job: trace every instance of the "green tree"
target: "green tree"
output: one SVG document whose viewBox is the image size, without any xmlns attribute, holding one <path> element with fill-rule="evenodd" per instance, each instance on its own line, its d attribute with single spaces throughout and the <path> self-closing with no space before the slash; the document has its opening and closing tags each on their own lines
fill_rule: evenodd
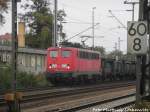
<svg viewBox="0 0 150 112">
<path fill-rule="evenodd" d="M 121 59 L 119 58 L 123 57 L 123 52 L 118 50 L 115 50 L 111 52 L 107 55 L 109 57 L 107 58 L 112 58 L 117 59 L 115 58 Z"/>
<path fill-rule="evenodd" d="M 21 6 L 25 10 L 25 14 L 19 14 L 21 20 L 24 20 L 27 24 L 30 30 L 29 31 L 27 35 L 26 33 L 26 42 L 29 47 L 42 48 L 46 48 L 52 45 L 52 28 L 53 24 L 52 19 L 53 21 L 53 16 L 51 11 L 49 7 L 50 4 L 49 1 L 45 0 L 26 0 L 29 1 L 25 4 Z"/>
<path fill-rule="evenodd" d="M 7 13 L 8 5 L 8 1 L 11 1 L 9 0 L 0 0 L 0 23 L 1 25 L 5 23 L 5 19 L 3 14 L 6 13 Z"/>
<path fill-rule="evenodd" d="M 53 20 L 53 16 L 52 12 L 50 8 L 50 1 L 46 0 L 26 0 L 29 1 L 25 4 L 21 6 L 24 10 L 26 10 L 24 14 L 19 14 L 21 20 L 25 21 L 30 30 L 29 31 L 26 35 L 26 40 L 27 46 L 37 48 L 46 48 L 50 46 L 52 46 L 52 36 Z M 63 21 L 65 16 L 66 16 L 65 12 L 63 10 L 59 10 L 58 13 L 58 21 Z M 61 28 L 62 30 L 62 25 Z"/>
<path fill-rule="evenodd" d="M 94 50 L 99 51 L 103 57 L 104 55 L 105 57 L 106 52 L 104 47 L 100 46 L 96 46 L 95 48 L 94 46 Z"/>
</svg>

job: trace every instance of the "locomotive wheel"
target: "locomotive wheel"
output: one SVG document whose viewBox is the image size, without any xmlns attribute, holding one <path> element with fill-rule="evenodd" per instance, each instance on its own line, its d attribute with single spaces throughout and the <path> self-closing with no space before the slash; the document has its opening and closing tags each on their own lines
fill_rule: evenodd
<svg viewBox="0 0 150 112">
<path fill-rule="evenodd" d="M 78 79 L 76 76 L 74 79 L 73 85 L 78 85 L 79 84 Z"/>
<path fill-rule="evenodd" d="M 102 83 L 103 82 L 102 77 L 103 76 L 99 76 L 99 82 Z"/>
<path fill-rule="evenodd" d="M 56 80 L 57 79 L 50 79 L 50 83 L 56 86 L 58 84 Z"/>
<path fill-rule="evenodd" d="M 67 85 L 71 86 L 75 84 L 75 79 L 73 78 L 74 79 L 69 80 L 71 79 L 66 79 L 65 81 L 65 85 L 69 86 Z"/>
<path fill-rule="evenodd" d="M 103 83 L 105 80 L 105 75 L 101 75 L 103 76 L 101 78 Z"/>
<path fill-rule="evenodd" d="M 65 81 L 58 79 L 60 80 L 53 78 L 55 79 L 51 79 L 50 82 L 55 86 L 63 86 L 65 84 L 63 82 Z"/>
<path fill-rule="evenodd" d="M 115 76 L 113 74 L 112 79 L 112 81 L 115 81 Z"/>
<path fill-rule="evenodd" d="M 95 82 L 98 83 L 99 81 L 99 76 L 97 75 L 95 75 Z"/>
<path fill-rule="evenodd" d="M 82 84 L 81 85 L 84 84 L 84 77 L 83 76 L 79 76 L 78 78 L 77 76 L 77 84 L 80 84 L 78 85 Z"/>
<path fill-rule="evenodd" d="M 84 79 L 85 83 L 88 84 L 89 82 L 88 76 L 86 75 L 85 74 Z"/>
<path fill-rule="evenodd" d="M 80 77 L 82 78 L 80 80 L 82 85 L 83 84 L 84 86 L 85 83 L 85 79 L 84 75 Z"/>
<path fill-rule="evenodd" d="M 93 81 L 91 81 L 95 84 L 97 81 L 97 76 L 95 75 L 93 75 L 92 78 Z"/>
<path fill-rule="evenodd" d="M 64 85 L 69 85 L 69 80 L 65 79 L 63 82 Z"/>
<path fill-rule="evenodd" d="M 98 82 L 102 82 L 102 79 L 100 75 L 98 75 Z"/>
</svg>

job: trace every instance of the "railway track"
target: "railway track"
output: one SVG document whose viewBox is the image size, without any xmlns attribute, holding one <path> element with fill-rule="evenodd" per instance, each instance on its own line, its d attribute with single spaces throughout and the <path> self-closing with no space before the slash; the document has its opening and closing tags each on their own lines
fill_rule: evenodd
<svg viewBox="0 0 150 112">
<path fill-rule="evenodd" d="M 130 86 L 135 84 L 135 82 L 127 82 L 129 83 L 125 82 L 124 83 L 120 82 L 122 83 L 113 83 L 113 84 L 111 83 L 107 84 L 87 86 L 88 87 L 84 86 L 82 87 L 66 88 L 58 88 L 51 90 L 49 90 L 41 91 L 37 93 L 37 91 L 34 92 L 36 93 L 30 92 L 29 94 L 29 92 L 25 94 L 24 99 L 24 101 L 33 100 L 39 100 L 45 98 L 56 97 L 68 95 L 72 94 L 71 95 L 84 93 L 92 91 L 96 91 L 101 90 L 114 88 L 123 87 Z"/>
<path fill-rule="evenodd" d="M 42 101 L 44 102 L 46 98 L 47 99 L 60 98 L 64 96 L 70 96 L 82 94 L 90 92 L 93 92 L 106 90 L 114 88 L 119 88 L 124 87 L 131 86 L 135 85 L 135 82 L 131 81 L 133 82 L 123 82 L 111 83 L 98 85 L 86 86 L 80 87 L 66 88 L 62 87 L 64 88 L 53 88 L 46 90 L 39 91 L 41 90 L 35 91 L 25 92 L 23 98 L 22 102 L 21 103 L 21 107 L 25 109 L 25 108 L 29 108 L 36 107 L 38 103 L 39 106 Z M 0 105 L 5 105 L 3 98 L 4 97 L 0 97 Z M 45 105 L 45 104 L 46 103 L 42 104 Z"/>
<path fill-rule="evenodd" d="M 135 94 L 135 92 L 134 90 L 130 91 L 123 91 L 126 90 L 130 89 L 131 85 L 133 90 L 133 83 L 132 81 L 132 85 L 130 81 L 130 83 L 125 83 L 111 84 L 106 86 L 94 88 L 95 87 L 91 88 L 82 91 L 82 90 L 77 93 L 76 93 L 73 91 L 69 93 L 59 93 L 59 97 L 58 95 L 56 95 L 50 98 L 49 96 L 49 100 L 44 100 L 45 103 L 42 106 L 42 102 L 33 104 L 31 103 L 29 107 L 27 106 L 24 107 L 23 112 L 56 112 L 69 112 L 73 111 L 74 112 L 75 110 L 79 110 L 86 107 L 87 106 L 96 105 L 103 102 L 104 104 L 104 101 L 108 101 L 109 102 L 111 100 L 118 99 L 126 97 L 128 97 Z M 107 94 L 115 91 L 115 96 L 111 97 L 108 95 L 107 97 Z M 45 104 L 51 104 L 46 106 L 45 105 Z M 37 105 L 41 106 L 38 108 Z M 120 91 L 122 91 L 121 93 L 120 95 Z M 92 99 L 91 97 L 92 95 Z M 36 106 L 37 108 L 35 108 Z"/>
<path fill-rule="evenodd" d="M 89 104 L 78 107 L 73 108 L 66 110 L 69 111 L 84 112 L 94 112 L 98 111 L 99 112 L 104 111 L 108 112 L 106 111 L 114 111 L 125 112 L 129 112 L 125 110 L 127 110 L 129 106 L 133 105 L 135 102 L 135 93 L 130 93 L 130 94 L 123 96 L 119 96 L 111 99 L 107 99 L 103 101 L 101 101 L 94 103 Z M 63 112 L 67 111 L 65 110 L 61 111 Z"/>
<path fill-rule="evenodd" d="M 54 88 L 54 86 L 46 86 L 44 87 L 33 87 L 22 89 L 17 89 L 17 91 L 24 92 L 33 91 L 42 90 L 40 91 L 52 88 Z M 0 89 L 0 95 L 5 94 L 5 93 L 10 91 L 12 90 Z"/>
<path fill-rule="evenodd" d="M 36 87 L 32 88 L 34 87 L 23 89 L 17 89 L 17 91 L 25 93 L 29 92 L 42 91 L 54 88 L 54 86 L 49 86 L 45 87 L 41 87 L 35 88 Z M 8 90 L 0 89 L 0 106 L 4 105 L 5 104 L 4 99 L 4 95 L 5 93 L 9 93 L 10 90 Z"/>
</svg>

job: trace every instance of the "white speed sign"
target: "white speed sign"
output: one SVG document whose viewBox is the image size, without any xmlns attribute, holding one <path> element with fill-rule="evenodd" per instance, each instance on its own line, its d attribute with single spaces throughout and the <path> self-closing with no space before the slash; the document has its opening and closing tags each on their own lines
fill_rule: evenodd
<svg viewBox="0 0 150 112">
<path fill-rule="evenodd" d="M 127 34 L 128 32 L 127 37 L 128 35 L 127 42 L 127 52 L 133 54 L 146 54 L 147 50 L 147 22 L 143 21 L 135 22 L 137 21 L 131 22 L 133 21 L 129 21 L 127 24 Z"/>
</svg>

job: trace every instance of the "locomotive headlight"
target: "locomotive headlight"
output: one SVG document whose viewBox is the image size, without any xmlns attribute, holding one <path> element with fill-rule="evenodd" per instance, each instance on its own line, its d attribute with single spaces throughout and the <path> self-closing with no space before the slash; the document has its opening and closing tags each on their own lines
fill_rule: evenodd
<svg viewBox="0 0 150 112">
<path fill-rule="evenodd" d="M 65 68 L 70 69 L 70 65 L 68 64 L 62 64 L 62 68 Z"/>
<path fill-rule="evenodd" d="M 57 66 L 57 64 L 50 64 L 49 68 L 51 69 L 52 68 L 56 68 Z"/>
<path fill-rule="evenodd" d="M 70 69 L 70 67 L 68 63 L 67 65 L 67 69 Z"/>
<path fill-rule="evenodd" d="M 67 68 L 67 64 L 62 64 L 62 68 Z"/>
<path fill-rule="evenodd" d="M 52 68 L 56 68 L 57 66 L 57 64 L 52 64 Z"/>
<path fill-rule="evenodd" d="M 49 69 L 53 68 L 52 67 L 51 63 L 49 66 Z"/>
</svg>

